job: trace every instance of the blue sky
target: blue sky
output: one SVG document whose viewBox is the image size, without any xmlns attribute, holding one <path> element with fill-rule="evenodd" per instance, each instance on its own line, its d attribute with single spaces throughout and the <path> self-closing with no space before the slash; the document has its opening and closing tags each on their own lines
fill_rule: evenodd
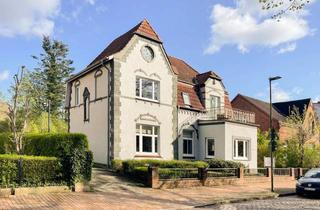
<svg viewBox="0 0 320 210">
<path fill-rule="evenodd" d="M 320 1 L 315 1 L 304 10 L 296 14 L 288 14 L 279 22 L 269 19 L 271 12 L 264 12 L 251 0 L 224 1 L 212 0 L 200 0 L 177 1 L 167 0 L 157 1 L 139 0 L 135 1 L 127 0 L 72 0 L 68 1 L 56 0 L 26 0 L 22 2 L 18 0 L 0 1 L 0 91 L 5 93 L 9 86 L 13 74 L 18 70 L 19 66 L 24 65 L 30 69 L 34 69 L 36 62 L 32 60 L 31 55 L 38 55 L 41 51 L 41 34 L 50 34 L 53 38 L 61 40 L 70 47 L 70 57 L 74 62 L 76 72 L 81 70 L 114 39 L 131 28 L 143 19 L 147 18 L 162 40 L 167 53 L 183 59 L 200 72 L 213 70 L 223 78 L 224 83 L 232 98 L 238 93 L 267 100 L 268 94 L 267 77 L 277 75 L 284 77 L 274 85 L 275 99 L 278 101 L 310 97 L 315 100 L 320 100 L 319 82 L 320 78 L 320 21 Z M 11 9 L 18 11 L 13 13 Z"/>
</svg>

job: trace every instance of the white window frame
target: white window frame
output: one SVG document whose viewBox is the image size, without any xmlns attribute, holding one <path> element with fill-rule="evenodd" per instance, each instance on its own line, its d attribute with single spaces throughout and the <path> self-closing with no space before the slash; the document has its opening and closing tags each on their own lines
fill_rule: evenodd
<svg viewBox="0 0 320 210">
<path fill-rule="evenodd" d="M 95 78 L 95 99 L 99 98 L 98 97 L 98 92 L 99 94 L 98 89 L 98 82 L 100 82 L 99 79 L 103 74 L 102 69 L 101 71 L 100 69 L 96 71 L 94 76 Z"/>
<path fill-rule="evenodd" d="M 250 140 L 246 139 L 236 138 L 233 141 L 233 158 L 237 160 L 249 160 L 250 152 Z M 243 142 L 244 144 L 243 151 L 244 157 L 239 157 L 238 148 L 238 142 Z"/>
<path fill-rule="evenodd" d="M 138 76 L 137 75 L 136 80 L 139 80 L 139 96 L 136 95 L 136 93 L 135 91 L 136 98 L 145 100 L 155 102 L 159 102 L 160 100 L 160 81 L 147 78 Z M 152 82 L 152 99 L 145 97 L 142 96 L 142 80 L 147 80 Z M 155 83 L 158 83 L 158 99 L 155 99 Z M 135 87 L 136 89 L 136 84 Z"/>
<path fill-rule="evenodd" d="M 189 94 L 185 92 L 182 92 L 183 102 L 184 100 L 184 105 L 188 107 L 191 107 L 191 103 Z"/>
<path fill-rule="evenodd" d="M 215 138 L 211 137 L 206 137 L 205 140 L 205 146 L 206 158 L 214 158 L 216 154 L 216 142 Z M 208 155 L 208 142 L 209 140 L 213 140 L 214 144 L 214 155 L 212 156 L 213 155 Z"/>
<path fill-rule="evenodd" d="M 159 155 L 160 141 L 159 137 L 160 127 L 158 126 L 143 124 L 136 124 L 136 127 L 139 126 L 139 133 L 136 132 L 136 137 L 138 136 L 139 136 L 139 151 L 136 151 L 136 138 L 135 139 L 135 151 L 137 155 Z M 143 136 L 150 137 L 152 138 L 152 152 L 143 152 Z M 151 126 L 152 128 L 152 134 L 143 134 L 142 131 L 142 127 L 145 126 Z M 155 138 L 157 138 L 157 152 L 154 151 L 156 150 L 155 143 Z M 155 130 L 156 126 L 158 129 L 158 134 L 155 134 Z M 137 128 L 136 129 L 137 131 Z"/>
<path fill-rule="evenodd" d="M 81 85 L 77 84 L 75 86 L 75 104 L 76 106 L 79 105 L 80 101 L 80 86 Z"/>
<path fill-rule="evenodd" d="M 194 131 L 192 130 L 186 129 L 182 131 L 182 149 L 183 157 L 194 157 Z M 189 154 L 184 153 L 184 142 L 185 140 L 193 142 L 192 143 L 192 152 L 193 153 Z M 183 132 L 184 131 L 191 131 L 192 133 L 192 138 L 184 137 Z"/>
</svg>

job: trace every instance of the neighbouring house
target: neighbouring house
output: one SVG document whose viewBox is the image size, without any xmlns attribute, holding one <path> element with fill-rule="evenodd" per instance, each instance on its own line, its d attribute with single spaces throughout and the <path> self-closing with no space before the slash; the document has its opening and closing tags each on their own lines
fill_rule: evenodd
<svg viewBox="0 0 320 210">
<path fill-rule="evenodd" d="M 272 106 L 272 116 L 273 124 L 275 129 L 278 133 L 280 140 L 286 140 L 290 138 L 295 132 L 293 129 L 288 127 L 283 123 L 287 117 L 291 114 L 295 106 L 298 110 L 299 114 L 303 114 L 304 111 L 306 111 L 305 115 L 304 124 L 311 128 L 312 132 L 316 133 L 315 128 L 317 121 L 317 115 L 315 111 L 314 105 L 311 98 L 289 101 L 273 103 Z M 231 101 L 232 107 L 256 113 L 255 114 L 256 118 L 256 122 L 259 126 L 262 132 L 269 131 L 270 103 L 265 102 L 254 98 L 239 94 Z M 309 139 L 311 140 L 315 138 Z"/>
<path fill-rule="evenodd" d="M 109 164 L 112 159 L 154 158 L 163 159 L 191 159 L 200 160 L 212 158 L 217 158 L 240 161 L 250 168 L 257 168 L 257 130 L 254 113 L 233 109 L 230 103 L 228 95 L 221 78 L 213 72 L 200 73 L 193 68 L 183 60 L 167 55 L 162 42 L 147 20 L 144 20 L 133 28 L 113 41 L 82 71 L 68 79 L 66 104 L 69 118 L 69 131 L 84 133 L 88 136 L 90 147 L 94 155 L 94 161 L 98 163 Z"/>
</svg>

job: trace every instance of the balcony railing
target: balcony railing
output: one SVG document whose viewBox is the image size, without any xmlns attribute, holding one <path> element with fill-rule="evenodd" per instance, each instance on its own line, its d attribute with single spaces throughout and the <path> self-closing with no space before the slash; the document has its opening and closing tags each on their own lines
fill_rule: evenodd
<svg viewBox="0 0 320 210">
<path fill-rule="evenodd" d="M 211 109 L 207 111 L 205 115 L 201 116 L 201 119 L 208 120 L 227 120 L 245 123 L 255 123 L 255 113 L 241 110 L 237 109 L 226 108 L 222 107 L 218 107 L 218 108 Z"/>
</svg>

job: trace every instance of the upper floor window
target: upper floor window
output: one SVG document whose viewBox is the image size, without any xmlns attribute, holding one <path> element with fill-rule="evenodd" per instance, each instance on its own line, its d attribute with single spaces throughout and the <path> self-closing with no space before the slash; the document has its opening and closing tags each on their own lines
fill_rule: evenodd
<svg viewBox="0 0 320 210">
<path fill-rule="evenodd" d="M 80 83 L 81 82 L 77 81 L 75 83 L 75 105 L 79 105 L 80 101 Z"/>
<path fill-rule="evenodd" d="M 149 100 L 158 101 L 159 101 L 159 96 L 160 86 L 159 81 L 152 80 L 140 77 L 137 77 L 136 80 L 136 97 Z"/>
<path fill-rule="evenodd" d="M 249 156 L 249 141 L 247 140 L 235 139 L 234 142 L 234 155 L 233 155 L 235 159 L 240 159 L 247 160 Z"/>
<path fill-rule="evenodd" d="M 84 121 L 89 121 L 90 115 L 90 93 L 86 87 L 83 94 L 84 114 Z"/>
<path fill-rule="evenodd" d="M 102 70 L 97 70 L 95 73 L 94 78 L 95 76 L 95 99 L 96 99 L 102 96 L 101 92 L 103 88 L 101 78 L 103 77 L 101 77 L 103 73 Z"/>
<path fill-rule="evenodd" d="M 183 92 L 182 95 L 185 106 L 190 107 L 191 107 L 191 105 L 190 98 L 188 93 Z"/>
<path fill-rule="evenodd" d="M 183 130 L 183 156 L 187 156 L 191 157 L 194 156 L 193 139 L 193 131 L 191 130 Z"/>
<path fill-rule="evenodd" d="M 159 135 L 159 127 L 150 125 L 145 125 L 137 124 L 136 127 L 136 152 L 139 153 L 151 153 L 155 154 L 158 153 L 159 139 L 158 141 Z"/>
</svg>

